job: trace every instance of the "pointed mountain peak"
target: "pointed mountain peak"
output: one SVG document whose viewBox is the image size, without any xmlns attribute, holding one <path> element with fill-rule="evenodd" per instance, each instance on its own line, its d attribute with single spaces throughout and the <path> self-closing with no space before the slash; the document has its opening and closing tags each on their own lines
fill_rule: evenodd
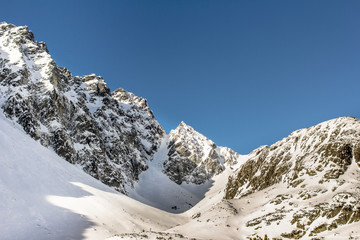
<svg viewBox="0 0 360 240">
<path fill-rule="evenodd" d="M 178 136 L 174 138 L 179 138 L 183 139 L 184 138 L 189 139 L 193 139 L 193 141 L 199 141 L 208 142 L 206 141 L 212 142 L 209 144 L 214 144 L 212 141 L 202 134 L 197 131 L 192 127 L 189 125 L 188 125 L 183 121 L 181 121 L 181 122 L 177 127 L 175 130 L 171 130 L 169 134 L 171 135 L 169 136 Z"/>
<path fill-rule="evenodd" d="M 179 128 L 192 127 L 188 125 L 183 121 L 182 120 L 180 124 L 179 124 L 177 128 Z"/>
<path fill-rule="evenodd" d="M 177 127 L 175 130 L 175 131 L 179 131 L 179 130 L 183 129 L 196 132 L 194 129 L 194 128 L 187 124 L 183 121 L 181 121 L 181 122 Z"/>
</svg>

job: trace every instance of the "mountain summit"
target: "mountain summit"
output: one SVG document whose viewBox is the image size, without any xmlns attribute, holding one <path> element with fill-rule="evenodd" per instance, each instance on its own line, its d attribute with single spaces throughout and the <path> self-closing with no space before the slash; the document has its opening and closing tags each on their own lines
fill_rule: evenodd
<svg viewBox="0 0 360 240">
<path fill-rule="evenodd" d="M 168 160 L 164 162 L 164 167 L 165 171 L 170 178 L 177 183 L 180 184 L 184 181 L 200 184 L 209 179 L 216 174 L 218 174 L 224 170 L 225 159 L 220 153 L 220 148 L 215 145 L 215 143 L 196 131 L 191 127 L 182 122 L 181 122 L 177 128 L 169 133 Z"/>
</svg>

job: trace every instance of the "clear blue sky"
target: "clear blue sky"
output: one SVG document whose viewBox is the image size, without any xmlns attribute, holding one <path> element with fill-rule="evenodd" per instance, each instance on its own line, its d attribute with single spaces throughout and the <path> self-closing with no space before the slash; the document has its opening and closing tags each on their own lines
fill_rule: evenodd
<svg viewBox="0 0 360 240">
<path fill-rule="evenodd" d="M 2 1 L 0 12 L 1 20 L 18 25 L 27 25 L 35 34 L 37 40 L 46 42 L 51 54 L 59 66 L 66 66 L 75 76 L 95 73 L 104 77 L 112 91 L 121 87 L 147 99 L 154 114 L 167 131 L 174 128 L 183 120 L 221 146 L 228 146 L 241 153 L 247 153 L 261 145 L 269 145 L 300 128 L 309 127 L 323 121 L 342 116 L 360 116 L 360 1 L 305 0 L 221 1 L 204 0 L 124 1 L 89 1 Z"/>
</svg>

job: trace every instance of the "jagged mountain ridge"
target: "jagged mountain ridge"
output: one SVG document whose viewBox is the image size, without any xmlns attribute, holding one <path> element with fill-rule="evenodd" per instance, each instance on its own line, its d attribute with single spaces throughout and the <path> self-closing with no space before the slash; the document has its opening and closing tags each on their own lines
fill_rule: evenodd
<svg viewBox="0 0 360 240">
<path fill-rule="evenodd" d="M 49 54 L 45 43 L 35 41 L 32 32 L 25 27 L 19 27 L 1 22 L 0 27 L 0 86 L 1 106 L 6 116 L 19 123 L 30 136 L 40 141 L 42 145 L 53 148 L 56 153 L 72 163 L 81 165 L 86 172 L 110 186 L 114 187 L 118 190 L 124 192 L 126 184 L 132 185 L 142 171 L 147 169 L 146 161 L 150 159 L 159 146 L 161 138 L 165 136 L 165 132 L 149 108 L 145 99 L 140 98 L 122 89 L 115 90 L 112 94 L 103 79 L 93 74 L 81 77 L 73 76 L 68 69 L 58 67 Z"/>
<path fill-rule="evenodd" d="M 6 116 L 15 121 L 23 127 L 24 131 L 43 145 L 54 149 L 57 154 L 72 163 L 81 165 L 85 172 L 120 191 L 126 193 L 127 186 L 133 187 L 140 174 L 148 168 L 148 164 L 152 159 L 166 134 L 159 122 L 156 120 L 145 99 L 137 96 L 120 88 L 111 93 L 102 77 L 92 74 L 85 76 L 73 76 L 67 68 L 57 66 L 55 62 L 51 57 L 45 43 L 36 41 L 32 32 L 26 27 L 19 27 L 3 22 L 0 26 L 0 104 Z M 181 180 L 176 181 L 179 185 L 187 176 L 186 181 L 200 184 L 223 170 L 224 157 L 216 156 L 216 161 L 209 160 L 208 164 L 203 163 L 199 166 L 191 160 L 180 154 L 171 157 L 171 165 L 168 160 L 164 172 L 175 182 L 173 170 L 183 171 Z M 184 166 L 189 165 L 191 170 L 197 169 L 196 173 L 177 168 L 179 161 Z M 202 156 L 204 149 L 196 148 L 197 152 L 191 156 Z M 228 157 L 236 157 L 234 151 Z M 177 147 L 185 143 L 177 142 Z M 200 135 L 193 130 L 193 135 Z M 171 139 L 175 134 L 170 134 Z M 176 147 L 173 153 L 177 151 Z"/>
</svg>

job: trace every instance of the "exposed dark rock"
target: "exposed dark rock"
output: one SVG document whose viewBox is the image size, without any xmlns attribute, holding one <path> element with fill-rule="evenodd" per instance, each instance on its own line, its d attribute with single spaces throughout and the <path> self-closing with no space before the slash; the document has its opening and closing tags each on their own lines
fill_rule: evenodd
<svg viewBox="0 0 360 240">
<path fill-rule="evenodd" d="M 168 160 L 164 162 L 164 171 L 169 177 L 173 181 L 179 184 L 185 181 L 197 184 L 201 184 L 212 177 L 222 172 L 225 168 L 225 163 L 231 165 L 236 163 L 240 155 L 229 149 L 219 147 L 209 139 L 197 132 L 191 127 L 182 122 L 175 130 L 171 131 L 169 135 L 168 154 Z"/>
</svg>

